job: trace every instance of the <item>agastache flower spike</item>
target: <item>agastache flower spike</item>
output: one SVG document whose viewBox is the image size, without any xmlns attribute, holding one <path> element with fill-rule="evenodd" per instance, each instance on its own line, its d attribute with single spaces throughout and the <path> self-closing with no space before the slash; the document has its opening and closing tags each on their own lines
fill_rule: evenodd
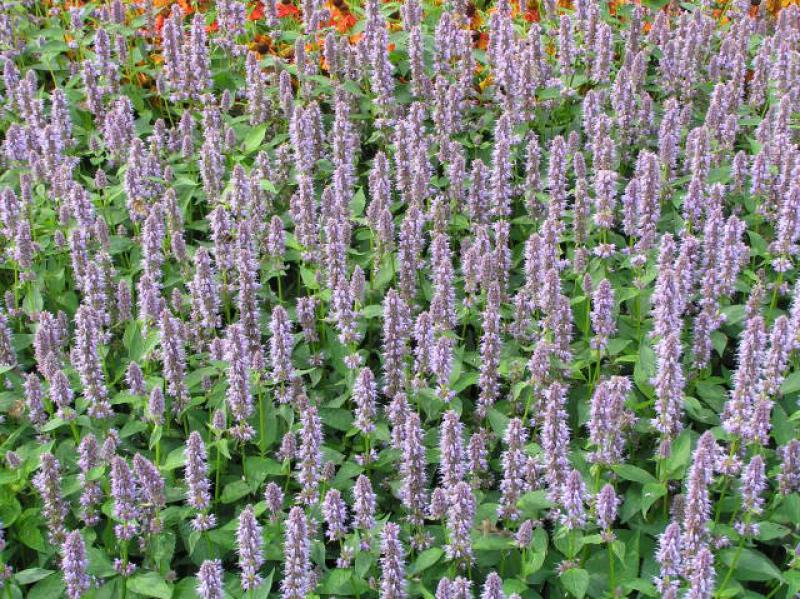
<svg viewBox="0 0 800 599">
<path fill-rule="evenodd" d="M 441 483 L 442 487 L 449 490 L 454 488 L 456 484 L 464 479 L 466 468 L 465 453 L 463 437 L 463 426 L 456 412 L 449 410 L 443 415 L 440 436 L 440 463 Z"/>
<path fill-rule="evenodd" d="M 783 446 L 779 448 L 777 452 L 781 459 L 781 465 L 779 474 L 777 476 L 778 484 L 780 493 L 784 495 L 794 492 L 800 491 L 800 441 L 795 438 Z"/>
<path fill-rule="evenodd" d="M 169 310 L 165 308 L 162 312 L 160 321 L 162 354 L 164 374 L 168 384 L 167 389 L 173 400 L 172 410 L 174 414 L 179 414 L 187 405 L 189 398 L 188 390 L 184 381 L 186 367 L 185 342 L 183 323 L 177 318 L 172 316 Z"/>
<path fill-rule="evenodd" d="M 494 282 L 488 287 L 486 304 L 483 314 L 483 330 L 480 346 L 481 365 L 479 379 L 480 394 L 478 400 L 478 415 L 484 417 L 489 409 L 494 405 L 499 392 L 498 373 L 502 341 L 500 334 L 500 313 L 501 291 L 498 283 Z"/>
<path fill-rule="evenodd" d="M 272 366 L 272 377 L 277 382 L 285 382 L 289 380 L 294 372 L 291 362 L 291 356 L 294 343 L 291 325 L 288 314 L 282 306 L 276 306 L 273 310 L 270 325 L 272 336 L 270 340 L 270 358 Z"/>
<path fill-rule="evenodd" d="M 111 494 L 114 501 L 113 512 L 115 519 L 120 522 L 114 526 L 115 537 L 123 541 L 130 541 L 139 531 L 137 520 L 140 515 L 139 504 L 140 496 L 136 479 L 126 461 L 118 456 L 114 456 L 111 461 Z"/>
<path fill-rule="evenodd" d="M 483 590 L 481 594 L 481 599 L 506 599 L 505 593 L 503 591 L 503 582 L 499 575 L 495 572 L 491 572 L 487 577 L 483 587 Z"/>
<path fill-rule="evenodd" d="M 711 599 L 714 592 L 714 581 L 715 577 L 714 562 L 714 555 L 706 545 L 702 545 L 697 551 L 691 559 L 691 564 L 686 566 L 689 573 L 688 578 L 689 587 L 685 597 L 688 599 Z"/>
<path fill-rule="evenodd" d="M 611 529 L 616 518 L 617 514 L 617 509 L 620 503 L 620 499 L 616 494 L 614 487 L 610 484 L 605 484 L 597 496 L 595 505 L 596 509 L 597 524 L 602 531 L 607 542 L 613 540 L 613 533 L 611 533 Z"/>
<path fill-rule="evenodd" d="M 45 411 L 43 402 L 44 396 L 39 377 L 34 373 L 30 373 L 25 377 L 24 390 L 26 406 L 28 413 L 28 418 L 35 427 L 40 427 L 47 422 L 48 417 Z"/>
<path fill-rule="evenodd" d="M 83 304 L 78 308 L 75 318 L 76 325 L 75 340 L 75 345 L 72 355 L 72 362 L 79 374 L 83 388 L 83 393 L 89 404 L 88 412 L 90 416 L 100 419 L 109 417 L 113 414 L 108 398 L 104 374 L 98 348 L 101 338 L 100 324 L 97 316 L 92 308 Z"/>
<path fill-rule="evenodd" d="M 322 448 L 323 438 L 322 425 L 316 407 L 308 404 L 301 414 L 300 446 L 298 450 L 297 478 L 302 487 L 300 495 L 302 500 L 305 504 L 313 504 L 318 500 L 319 490 L 320 472 L 322 465 Z"/>
<path fill-rule="evenodd" d="M 356 480 L 353 490 L 354 501 L 353 505 L 354 517 L 353 523 L 354 527 L 366 532 L 373 528 L 375 524 L 376 497 L 373 491 L 369 478 L 362 474 Z"/>
<path fill-rule="evenodd" d="M 683 517 L 683 554 L 686 559 L 696 555 L 698 551 L 705 543 L 708 536 L 707 525 L 710 518 L 711 504 L 709 497 L 709 485 L 713 482 L 715 465 L 719 449 L 711 431 L 706 431 L 700 438 L 691 460 L 691 465 L 687 476 L 686 499 Z"/>
<path fill-rule="evenodd" d="M 225 358 L 228 363 L 228 389 L 226 393 L 226 400 L 236 424 L 230 429 L 231 435 L 238 440 L 245 441 L 250 440 L 256 432 L 247 420 L 255 413 L 249 380 L 248 342 L 242 325 L 237 323 L 229 326 L 226 333 L 225 346 Z"/>
<path fill-rule="evenodd" d="M 764 499 L 762 495 L 767 486 L 767 480 L 765 476 L 765 464 L 763 459 L 760 455 L 756 455 L 751 460 L 744 470 L 741 480 L 741 486 L 742 506 L 745 511 L 758 515 L 763 511 Z"/>
<path fill-rule="evenodd" d="M 393 288 L 387 293 L 384 303 L 383 348 L 385 383 L 383 392 L 391 398 L 402 388 L 405 377 L 405 358 L 408 352 L 407 345 L 412 326 L 409 307 L 405 300 Z"/>
<path fill-rule="evenodd" d="M 322 504 L 323 515 L 327 526 L 327 536 L 329 540 L 334 541 L 344 538 L 347 531 L 347 508 L 339 490 L 335 489 L 330 489 L 326 494 Z"/>
<path fill-rule="evenodd" d="M 659 576 L 654 581 L 656 587 L 662 596 L 677 599 L 680 582 L 678 578 L 682 572 L 682 561 L 681 534 L 680 525 L 673 521 L 667 527 L 664 532 L 659 538 L 659 542 L 655 557 L 660 566 Z"/>
<path fill-rule="evenodd" d="M 61 566 L 68 599 L 80 599 L 89 589 L 91 585 L 91 579 L 87 573 L 88 563 L 84 541 L 79 531 L 72 531 L 67 535 L 62 548 Z"/>
<path fill-rule="evenodd" d="M 560 501 L 563 512 L 560 517 L 561 523 L 568 529 L 573 530 L 578 529 L 584 526 L 586 521 L 586 516 L 584 502 L 586 498 L 585 484 L 581 474 L 578 470 L 573 469 L 567 477 L 561 491 L 561 496 Z"/>
<path fill-rule="evenodd" d="M 364 434 L 368 434 L 375 428 L 374 421 L 376 414 L 376 388 L 374 375 L 369 367 L 365 367 L 359 373 L 356 378 L 353 388 L 353 400 L 356 405 L 355 412 L 355 421 L 354 425 Z"/>
<path fill-rule="evenodd" d="M 614 291 L 610 283 L 607 279 L 603 279 L 598 285 L 594 293 L 592 300 L 591 321 L 595 335 L 591 342 L 592 348 L 602 351 L 606 348 L 609 339 L 614 333 L 616 329 L 616 325 L 614 312 L 615 306 Z"/>
<path fill-rule="evenodd" d="M 195 255 L 195 274 L 188 286 L 191 293 L 192 319 L 206 335 L 210 335 L 220 323 L 219 311 L 220 305 L 219 289 L 215 279 L 210 256 L 206 248 L 199 248 Z"/>
<path fill-rule="evenodd" d="M 502 456 L 503 476 L 500 486 L 501 496 L 497 514 L 514 521 L 520 516 L 517 504 L 520 498 L 529 488 L 525 478 L 526 455 L 524 449 L 527 438 L 527 432 L 520 418 L 513 418 L 509 422 L 505 432 L 504 440 L 507 447 Z"/>
<path fill-rule="evenodd" d="M 476 501 L 471 486 L 464 480 L 454 486 L 450 494 L 450 499 L 447 511 L 447 537 L 449 541 L 445 548 L 446 555 L 450 559 L 458 562 L 463 565 L 470 563 L 473 557 L 471 538 L 471 529 L 476 510 Z"/>
<path fill-rule="evenodd" d="M 389 521 L 384 527 L 381 540 L 381 556 L 380 560 L 381 572 L 380 588 L 379 592 L 381 599 L 405 599 L 407 595 L 405 576 L 404 551 L 399 538 L 400 530 L 399 525 Z"/>
<path fill-rule="evenodd" d="M 57 459 L 50 453 L 43 453 L 40 457 L 40 468 L 38 472 L 33 478 L 32 482 L 42 499 L 43 504 L 42 513 L 47 523 L 49 540 L 55 544 L 61 544 L 64 540 L 66 532 L 64 525 L 64 521 L 68 513 L 68 507 L 63 498 L 61 487 L 61 468 Z"/>
<path fill-rule="evenodd" d="M 214 515 L 206 513 L 211 506 L 211 497 L 210 492 L 211 484 L 208 478 L 208 470 L 205 444 L 197 431 L 192 431 L 187 440 L 185 452 L 186 457 L 185 474 L 187 489 L 187 503 L 198 512 L 192 522 L 193 529 L 201 532 L 214 527 L 216 522 Z"/>
<path fill-rule="evenodd" d="M 298 506 L 293 506 L 290 511 L 286 522 L 284 550 L 284 575 L 281 585 L 282 599 L 305 599 L 312 588 L 309 574 L 311 570 L 310 555 L 311 548 L 308 533 L 308 522 L 302 508 Z"/>
<path fill-rule="evenodd" d="M 544 453 L 545 475 L 549 488 L 550 497 L 554 500 L 558 500 L 563 485 L 568 475 L 569 463 L 568 455 L 570 432 L 567 422 L 567 415 L 565 410 L 566 388 L 560 382 L 555 382 L 545 391 L 544 404 L 544 412 L 541 430 L 541 445 Z"/>
<path fill-rule="evenodd" d="M 237 551 L 239 558 L 239 565 L 241 572 L 241 588 L 246 591 L 254 589 L 262 582 L 258 572 L 264 562 L 262 550 L 263 541 L 261 528 L 256 519 L 252 505 L 247 505 L 240 514 L 236 536 L 237 540 Z"/>
<path fill-rule="evenodd" d="M 197 591 L 202 599 L 224 599 L 223 578 L 223 569 L 221 560 L 205 560 L 201 565 L 197 573 L 198 582 Z"/>
<path fill-rule="evenodd" d="M 79 502 L 82 509 L 81 517 L 88 526 L 92 526 L 98 522 L 99 518 L 96 512 L 96 505 L 100 503 L 103 496 L 103 492 L 98 482 L 89 478 L 89 472 L 100 464 L 99 450 L 96 438 L 93 434 L 86 434 L 77 447 L 79 472 L 78 477 L 82 490 Z"/>
<path fill-rule="evenodd" d="M 139 517 L 144 532 L 148 534 L 156 534 L 161 532 L 162 526 L 159 513 L 165 506 L 166 502 L 164 481 L 157 467 L 137 452 L 133 460 L 134 473 L 140 487 L 141 497 L 139 502 L 141 511 Z"/>
<path fill-rule="evenodd" d="M 752 412 L 758 389 L 758 375 L 760 367 L 763 362 L 766 339 L 764 318 L 757 314 L 748 319 L 739 347 L 738 367 L 734 377 L 734 388 L 725 404 L 722 416 L 722 425 L 729 434 L 747 439 L 751 437 Z"/>
<path fill-rule="evenodd" d="M 591 458 L 595 463 L 607 465 L 620 464 L 623 460 L 624 440 L 623 431 L 629 425 L 633 415 L 625 411 L 624 405 L 626 397 L 631 392 L 631 381 L 626 377 L 614 376 L 609 379 L 600 382 L 592 396 L 589 425 L 590 441 L 597 449 L 592 453 Z"/>
<path fill-rule="evenodd" d="M 423 432 L 419 415 L 415 412 L 411 411 L 406 417 L 404 425 L 404 437 L 402 445 L 402 461 L 400 465 L 400 472 L 402 479 L 402 485 L 400 491 L 400 497 L 403 504 L 409 513 L 409 520 L 414 523 L 421 522 L 427 500 L 426 496 L 425 449 L 423 442 Z"/>
<path fill-rule="evenodd" d="M 678 332 L 673 332 L 656 344 L 656 376 L 653 382 L 656 396 L 655 410 L 657 415 L 652 421 L 653 426 L 659 431 L 661 438 L 660 446 L 657 451 L 660 456 L 665 457 L 669 455 L 671 442 L 683 428 L 683 392 L 685 380 L 680 361 L 682 349 Z"/>
</svg>

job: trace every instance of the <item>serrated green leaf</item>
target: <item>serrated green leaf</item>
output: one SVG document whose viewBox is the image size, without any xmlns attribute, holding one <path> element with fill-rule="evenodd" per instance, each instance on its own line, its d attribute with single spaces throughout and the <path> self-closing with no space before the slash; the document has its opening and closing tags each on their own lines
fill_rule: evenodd
<svg viewBox="0 0 800 599">
<path fill-rule="evenodd" d="M 586 570 L 579 568 L 571 568 L 562 573 L 559 579 L 566 591 L 578 599 L 582 599 L 586 594 L 589 584 L 589 575 Z"/>
<path fill-rule="evenodd" d="M 144 572 L 146 573 L 136 574 L 127 580 L 126 586 L 128 590 L 137 593 L 146 597 L 154 597 L 160 599 L 171 599 L 173 589 L 158 573 L 152 572 Z"/>
<path fill-rule="evenodd" d="M 639 467 L 629 464 L 621 464 L 612 466 L 612 469 L 617 475 L 626 480 L 637 482 L 643 485 L 650 483 L 657 483 L 658 481 L 653 475 Z"/>
</svg>

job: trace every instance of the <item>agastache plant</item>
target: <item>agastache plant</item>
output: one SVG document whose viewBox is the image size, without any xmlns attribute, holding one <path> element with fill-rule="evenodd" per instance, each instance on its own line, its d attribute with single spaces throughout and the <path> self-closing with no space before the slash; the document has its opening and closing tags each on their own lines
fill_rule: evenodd
<svg viewBox="0 0 800 599">
<path fill-rule="evenodd" d="M 800 8 L 792 1 L 649 2 L 248 0 L 64 2 L 3 2 L 0 20 L 0 594 L 10 597 L 202 597 L 518 599 L 536 597 L 789 598 L 800 590 L 800 441 L 797 398 L 800 393 Z"/>
</svg>

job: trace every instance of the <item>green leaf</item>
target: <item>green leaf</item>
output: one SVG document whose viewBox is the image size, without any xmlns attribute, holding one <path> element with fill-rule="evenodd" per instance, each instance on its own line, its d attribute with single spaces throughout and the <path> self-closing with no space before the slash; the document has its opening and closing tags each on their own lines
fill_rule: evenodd
<svg viewBox="0 0 800 599">
<path fill-rule="evenodd" d="M 690 429 L 684 429 L 671 444 L 670 454 L 666 461 L 667 473 L 674 474 L 688 465 L 691 452 L 692 436 Z"/>
<path fill-rule="evenodd" d="M 517 505 L 526 517 L 535 517 L 539 511 L 552 507 L 552 502 L 548 499 L 544 490 L 539 490 L 526 493 L 520 498 Z"/>
<path fill-rule="evenodd" d="M 242 480 L 237 480 L 225 486 L 220 499 L 222 503 L 227 504 L 234 502 L 250 493 L 250 487 L 246 481 Z"/>
<path fill-rule="evenodd" d="M 574 597 L 578 599 L 582 599 L 585 595 L 589 585 L 589 575 L 586 570 L 578 568 L 572 568 L 567 570 L 560 576 L 560 580 L 565 589 Z"/>
<path fill-rule="evenodd" d="M 627 590 L 636 590 L 648 597 L 657 597 L 659 594 L 655 586 L 649 581 L 639 578 L 624 583 L 623 587 Z"/>
<path fill-rule="evenodd" d="M 146 572 L 134 576 L 128 579 L 126 586 L 128 590 L 148 597 L 154 597 L 160 599 L 171 599 L 172 595 L 172 588 L 157 572 Z"/>
<path fill-rule="evenodd" d="M 473 537 L 473 548 L 478 551 L 496 551 L 508 549 L 514 546 L 513 539 L 495 534 L 475 534 Z"/>
<path fill-rule="evenodd" d="M 720 552 L 720 557 L 723 563 L 728 567 L 734 569 L 734 577 L 741 581 L 768 581 L 773 580 L 785 582 L 782 574 L 771 560 L 758 551 L 746 548 L 741 549 L 741 552 L 736 559 L 738 549 L 730 548 Z"/>
<path fill-rule="evenodd" d="M 35 584 L 25 595 L 26 599 L 53 599 L 61 597 L 65 587 L 61 574 L 57 572 L 48 576 Z"/>
<path fill-rule="evenodd" d="M 115 575 L 116 572 L 111 561 L 104 551 L 96 547 L 87 547 L 88 567 L 87 569 L 90 574 L 99 578 L 107 578 Z"/>
<path fill-rule="evenodd" d="M 437 563 L 444 553 L 442 549 L 438 547 L 432 547 L 420 553 L 411 568 L 411 573 L 416 574 L 425 570 L 431 567 Z"/>
<path fill-rule="evenodd" d="M 773 427 L 772 435 L 778 445 L 783 445 L 795 438 L 795 431 L 793 422 L 791 421 L 781 405 L 777 404 L 774 407 L 771 418 Z"/>
<path fill-rule="evenodd" d="M 348 569 L 337 569 L 329 571 L 318 587 L 320 594 L 327 594 L 331 595 L 340 594 L 346 595 L 352 592 L 350 581 L 352 577 L 352 571 Z"/>
<path fill-rule="evenodd" d="M 651 396 L 652 392 L 652 386 L 649 382 L 655 377 L 656 371 L 656 357 L 652 347 L 646 344 L 642 344 L 640 348 L 638 358 L 634 367 L 634 381 L 639 389 L 646 395 Z"/>
<path fill-rule="evenodd" d="M 25 585 L 31 584 L 39 581 L 47 577 L 55 571 L 41 568 L 30 568 L 19 572 L 14 575 L 14 579 L 18 584 Z"/>
<path fill-rule="evenodd" d="M 352 411 L 341 408 L 324 408 L 320 410 L 320 417 L 322 422 L 326 425 L 337 430 L 345 432 L 349 430 L 353 421 Z"/>
<path fill-rule="evenodd" d="M 32 511 L 27 511 L 20 519 L 17 524 L 17 537 L 24 545 L 38 552 L 43 553 L 47 551 L 44 538 L 38 526 L 38 519 Z"/>
<path fill-rule="evenodd" d="M 131 321 L 128 325 L 123 335 L 123 345 L 128 351 L 128 358 L 132 361 L 137 361 L 143 356 L 145 341 L 142 335 L 140 325 L 138 321 Z"/>
<path fill-rule="evenodd" d="M 667 487 L 661 483 L 656 482 L 654 483 L 646 483 L 642 489 L 642 515 L 645 517 L 649 509 L 656 501 L 667 493 Z"/>
<path fill-rule="evenodd" d="M 623 479 L 637 482 L 643 485 L 650 483 L 657 483 L 658 481 L 653 475 L 639 467 L 629 464 L 622 464 L 618 465 L 612 466 L 612 470 Z"/>
<path fill-rule="evenodd" d="M 366 200 L 364 192 L 363 187 L 360 187 L 354 195 L 350 201 L 349 206 L 351 216 L 355 218 L 360 217 L 363 213 L 366 204 Z"/>
<path fill-rule="evenodd" d="M 757 538 L 762 541 L 769 541 L 781 538 L 783 538 L 791 533 L 790 529 L 777 523 L 769 522 L 761 522 L 759 525 L 759 533 Z"/>
<path fill-rule="evenodd" d="M 250 130 L 245 138 L 244 145 L 244 154 L 250 154 L 257 150 L 262 143 L 264 139 L 266 131 L 266 124 L 262 124 L 250 129 Z"/>
<path fill-rule="evenodd" d="M 494 432 L 497 434 L 502 436 L 508 424 L 509 418 L 494 408 L 487 411 L 487 417 Z"/>
<path fill-rule="evenodd" d="M 167 457 L 164 464 L 161 466 L 161 470 L 168 471 L 183 467 L 185 463 L 184 447 L 179 447 L 170 452 L 170 453 Z"/>
<path fill-rule="evenodd" d="M 44 301 L 40 290 L 38 286 L 31 289 L 26 295 L 23 301 L 23 310 L 30 315 L 41 312 L 44 306 Z"/>
<path fill-rule="evenodd" d="M 712 344 L 718 355 L 722 356 L 727 345 L 728 338 L 725 334 L 720 331 L 713 331 L 711 335 Z"/>
</svg>

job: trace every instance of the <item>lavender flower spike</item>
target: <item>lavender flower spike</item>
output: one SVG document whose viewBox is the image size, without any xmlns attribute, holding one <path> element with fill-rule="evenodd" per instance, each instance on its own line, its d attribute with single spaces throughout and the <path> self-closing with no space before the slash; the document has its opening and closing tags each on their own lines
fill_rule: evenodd
<svg viewBox="0 0 800 599">
<path fill-rule="evenodd" d="M 61 566 L 68 599 L 78 599 L 90 589 L 91 580 L 87 573 L 88 562 L 86 552 L 85 544 L 79 531 L 72 531 L 67 535 L 62 548 L 62 555 Z"/>
<path fill-rule="evenodd" d="M 389 521 L 384 527 L 382 535 L 380 564 L 382 573 L 380 583 L 380 599 L 405 599 L 407 595 L 405 576 L 404 553 L 403 547 L 399 538 L 400 530 L 398 525 Z"/>
<path fill-rule="evenodd" d="M 215 526 L 215 515 L 206 513 L 211 506 L 210 483 L 208 479 L 208 470 L 205 444 L 197 431 L 193 431 L 188 437 L 185 451 L 186 457 L 185 475 L 187 487 L 187 503 L 193 508 L 199 512 L 191 523 L 197 531 L 205 531 Z"/>
<path fill-rule="evenodd" d="M 308 535 L 308 525 L 305 514 L 300 506 L 295 506 L 290 511 L 286 523 L 284 551 L 284 576 L 281 583 L 282 599 L 304 599 L 312 589 L 309 576 L 310 568 L 310 543 Z"/>
<path fill-rule="evenodd" d="M 223 568 L 220 560 L 205 560 L 201 565 L 197 577 L 199 582 L 197 588 L 198 593 L 202 599 L 224 599 L 223 580 Z"/>
<path fill-rule="evenodd" d="M 263 541 L 261 528 L 256 519 L 252 505 L 247 505 L 239 516 L 237 532 L 237 549 L 239 557 L 239 564 L 241 571 L 241 588 L 246 591 L 254 589 L 262 582 L 258 572 L 264 561 L 262 550 Z"/>
</svg>

